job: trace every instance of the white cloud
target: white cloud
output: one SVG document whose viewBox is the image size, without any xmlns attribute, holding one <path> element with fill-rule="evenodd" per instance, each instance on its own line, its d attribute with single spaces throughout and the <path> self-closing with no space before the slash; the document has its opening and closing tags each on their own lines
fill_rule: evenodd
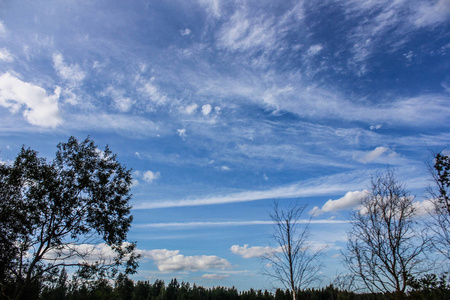
<svg viewBox="0 0 450 300">
<path fill-rule="evenodd" d="M 177 132 L 180 137 L 184 139 L 186 136 L 186 129 L 177 129 Z"/>
<path fill-rule="evenodd" d="M 354 208 L 360 204 L 361 200 L 369 194 L 368 190 L 364 190 L 362 191 L 350 191 L 346 193 L 344 197 L 334 200 L 330 199 L 320 208 L 316 206 L 310 212 L 310 214 L 317 216 L 324 213 L 337 211 L 345 209 Z"/>
<path fill-rule="evenodd" d="M 231 169 L 227 166 L 221 166 L 221 168 L 219 168 L 223 171 L 230 171 Z"/>
<path fill-rule="evenodd" d="M 139 89 L 140 92 L 150 99 L 153 103 L 157 105 L 161 105 L 167 102 L 168 100 L 167 95 L 160 91 L 158 87 L 155 83 L 155 78 L 152 77 L 149 81 L 145 83 L 143 87 Z"/>
<path fill-rule="evenodd" d="M 22 109 L 22 106 L 26 106 L 22 114 L 29 123 L 37 126 L 54 128 L 61 124 L 62 120 L 58 106 L 58 101 L 60 94 L 60 88 L 56 87 L 53 95 L 48 95 L 46 91 L 41 87 L 24 82 L 8 73 L 6 73 L 0 76 L 0 106 L 9 108 L 11 112 L 15 113 Z"/>
<path fill-rule="evenodd" d="M 433 200 L 427 199 L 421 202 L 417 201 L 413 203 L 413 205 L 416 210 L 417 215 L 420 216 L 425 216 L 434 213 L 435 209 L 435 204 L 434 206 Z"/>
<path fill-rule="evenodd" d="M 159 271 L 163 272 L 184 271 L 196 271 L 214 269 L 227 269 L 231 268 L 231 264 L 225 259 L 214 256 L 201 255 L 199 256 L 186 256 L 179 254 L 179 250 L 156 249 L 154 250 L 140 250 L 139 252 L 143 258 L 147 258 L 155 261 Z"/>
<path fill-rule="evenodd" d="M 257 15 L 257 17 L 250 17 L 245 8 L 243 8 L 235 11 L 235 12 L 223 26 L 218 35 L 218 44 L 220 47 L 227 48 L 234 51 L 241 51 L 250 50 L 253 48 L 259 48 L 263 47 L 267 49 L 272 49 L 276 42 L 277 36 L 273 20 L 267 16 L 263 15 Z"/>
<path fill-rule="evenodd" d="M 0 19 L 0 35 L 2 35 L 6 33 L 6 29 L 2 21 Z"/>
<path fill-rule="evenodd" d="M 376 124 L 378 125 L 372 125 L 370 126 L 370 130 L 377 130 L 381 128 L 383 126 L 380 124 Z"/>
<path fill-rule="evenodd" d="M 188 28 L 187 28 L 183 30 L 180 30 L 180 34 L 183 36 L 189 35 L 191 34 L 191 30 Z"/>
<path fill-rule="evenodd" d="M 82 70 L 78 64 L 74 64 L 68 65 L 64 62 L 63 55 L 59 53 L 55 53 L 54 55 L 53 53 L 53 61 L 55 70 L 56 70 L 61 78 L 67 81 L 73 85 L 76 85 L 82 82 L 86 76 L 85 72 Z"/>
<path fill-rule="evenodd" d="M 310 46 L 307 52 L 309 56 L 310 55 L 315 55 L 320 52 L 323 48 L 324 47 L 320 44 L 317 44 Z"/>
<path fill-rule="evenodd" d="M 413 22 L 416 26 L 420 27 L 433 25 L 437 23 L 446 22 L 450 20 L 450 0 L 439 0 L 432 3 L 423 3 L 420 5 L 418 7 L 416 15 L 413 16 Z"/>
<path fill-rule="evenodd" d="M 202 106 L 202 111 L 203 115 L 207 116 L 211 111 L 212 110 L 212 106 L 210 104 L 206 104 Z"/>
<path fill-rule="evenodd" d="M 247 243 L 243 245 L 245 246 L 242 247 L 238 245 L 233 245 L 230 249 L 233 254 L 239 255 L 243 257 L 244 258 L 260 258 L 266 255 L 276 252 L 280 252 L 282 251 L 281 247 L 275 248 L 274 248 L 267 246 L 264 247 L 260 246 L 254 246 L 249 248 Z"/>
<path fill-rule="evenodd" d="M 195 112 L 198 107 L 198 105 L 194 103 L 195 104 L 188 105 L 190 106 L 185 107 L 185 111 L 187 114 L 191 114 Z"/>
<path fill-rule="evenodd" d="M 221 280 L 226 278 L 230 276 L 231 275 L 225 274 L 205 274 L 201 276 L 202 278 L 212 280 Z"/>
<path fill-rule="evenodd" d="M 118 111 L 123 112 L 127 112 L 131 109 L 135 102 L 135 101 L 130 98 L 125 96 L 125 91 L 121 90 L 122 89 L 117 89 L 111 86 L 109 86 L 106 90 L 99 94 L 100 96 L 104 97 L 108 96 L 111 97 L 114 103 L 114 106 Z"/>
<path fill-rule="evenodd" d="M 61 249 L 53 249 L 46 253 L 43 259 L 50 261 L 56 259 L 64 259 L 66 263 L 94 263 L 100 261 L 107 263 L 112 263 L 117 256 L 117 252 L 112 249 L 111 247 L 104 243 L 96 244 L 72 244 L 68 243 Z M 122 247 L 126 247 L 130 245 L 127 241 L 122 244 Z M 77 252 L 78 256 L 72 255 Z"/>
<path fill-rule="evenodd" d="M 219 18 L 221 15 L 221 9 L 220 0 L 199 0 L 200 4 L 201 4 L 206 7 L 207 12 L 213 17 L 215 18 Z"/>
<path fill-rule="evenodd" d="M 387 156 L 385 155 L 386 153 L 388 158 L 393 158 L 397 156 L 398 155 L 396 152 L 389 149 L 385 147 L 376 147 L 375 149 L 370 151 L 364 152 L 359 152 L 355 153 L 353 157 L 358 161 L 365 164 L 371 162 L 379 160 L 382 156 Z"/>
<path fill-rule="evenodd" d="M 155 173 L 149 170 L 150 171 L 146 171 L 143 175 L 143 178 L 146 182 L 151 183 L 156 180 L 160 178 L 161 177 L 160 172 L 157 172 Z"/>
<path fill-rule="evenodd" d="M 365 156 L 358 160 L 365 163 L 370 162 L 374 160 L 384 154 L 388 149 L 384 147 L 378 147 L 373 150 L 367 153 Z"/>
<path fill-rule="evenodd" d="M 0 51 L 0 60 L 7 62 L 12 62 L 14 59 L 10 53 L 6 48 L 1 48 Z"/>
</svg>

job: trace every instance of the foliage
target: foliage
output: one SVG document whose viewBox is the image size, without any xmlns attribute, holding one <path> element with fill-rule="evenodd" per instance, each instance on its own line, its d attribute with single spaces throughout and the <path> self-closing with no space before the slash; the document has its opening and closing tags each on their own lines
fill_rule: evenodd
<svg viewBox="0 0 450 300">
<path fill-rule="evenodd" d="M 435 161 L 434 165 L 429 167 L 434 182 L 436 187 L 428 189 L 433 197 L 434 209 L 431 214 L 434 221 L 431 227 L 430 227 L 435 234 L 432 240 L 436 250 L 442 254 L 448 259 L 450 259 L 450 230 L 449 232 L 450 224 L 450 195 L 449 191 L 450 183 L 450 157 L 437 152 L 435 156 Z"/>
<path fill-rule="evenodd" d="M 399 182 L 392 171 L 388 170 L 385 174 L 379 174 L 373 178 L 370 192 L 361 204 L 360 210 L 354 213 L 351 221 L 352 227 L 348 234 L 348 249 L 345 262 L 351 272 L 356 275 L 371 292 L 378 292 L 391 293 L 394 298 L 404 298 L 409 278 L 418 276 L 424 272 L 423 264 L 428 247 L 428 241 L 425 235 L 418 230 L 416 215 L 416 209 L 413 204 L 414 199 L 405 189 L 403 184 Z"/>
<path fill-rule="evenodd" d="M 137 266 L 137 257 L 133 252 L 135 244 L 125 242 L 132 221 L 130 201 L 131 172 L 119 163 L 107 146 L 104 151 L 100 151 L 89 138 L 81 142 L 72 137 L 67 142 L 58 144 L 55 159 L 49 162 L 38 156 L 38 152 L 23 147 L 12 165 L 0 164 L 0 195 L 2 204 L 0 210 L 0 269 L 0 286 L 4 295 L 15 299 L 26 298 L 24 293 L 35 283 L 42 281 L 49 281 L 61 267 L 77 268 L 81 277 L 101 276 L 115 276 L 122 265 L 126 273 L 133 273 Z M 105 250 L 116 254 L 113 256 L 105 254 Z"/>
<path fill-rule="evenodd" d="M 435 274 L 425 274 L 423 277 L 416 279 L 413 278 L 408 282 L 412 289 L 409 293 L 409 299 L 416 300 L 434 299 L 437 300 L 445 300 L 450 299 L 450 280 L 447 275 L 449 273 L 444 273 L 439 277 Z"/>
</svg>

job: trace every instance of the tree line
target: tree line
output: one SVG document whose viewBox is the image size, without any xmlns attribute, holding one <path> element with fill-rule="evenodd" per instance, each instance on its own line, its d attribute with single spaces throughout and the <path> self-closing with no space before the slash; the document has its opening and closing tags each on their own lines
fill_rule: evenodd
<svg viewBox="0 0 450 300">
<path fill-rule="evenodd" d="M 23 294 L 29 299 L 56 300 L 96 300 L 100 299 L 123 300 L 292 300 L 292 294 L 290 289 L 276 289 L 275 291 L 259 290 L 238 291 L 235 287 L 219 287 L 206 288 L 185 282 L 179 282 L 173 278 L 167 286 L 163 280 L 157 280 L 153 283 L 146 281 L 139 281 L 135 282 L 127 277 L 122 275 L 117 278 L 114 283 L 103 278 L 93 281 L 86 281 L 68 280 L 64 268 L 57 280 L 50 284 L 31 287 Z M 297 299 L 310 300 L 392 300 L 391 294 L 382 293 L 356 293 L 352 291 L 342 290 L 332 285 L 321 288 L 309 288 L 297 291 Z M 413 287 L 408 293 L 405 300 L 445 300 L 450 299 L 450 284 L 445 274 L 439 278 L 434 275 L 428 275 L 415 282 L 410 282 Z"/>
</svg>

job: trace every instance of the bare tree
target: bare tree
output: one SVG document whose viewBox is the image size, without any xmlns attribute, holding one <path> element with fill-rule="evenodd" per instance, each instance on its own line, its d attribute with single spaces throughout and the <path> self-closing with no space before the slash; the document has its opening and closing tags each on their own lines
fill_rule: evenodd
<svg viewBox="0 0 450 300">
<path fill-rule="evenodd" d="M 393 171 L 388 169 L 385 174 L 378 174 L 372 179 L 370 191 L 365 199 L 363 199 L 359 210 L 354 212 L 352 219 L 352 227 L 348 234 L 348 244 L 345 262 L 351 272 L 357 276 L 371 292 L 380 292 L 391 293 L 394 298 L 400 299 L 404 297 L 408 279 L 419 275 L 426 271 L 423 267 L 426 251 L 429 246 L 428 240 L 421 230 L 416 217 L 416 209 L 413 204 L 414 198 L 405 189 L 404 185 L 398 181 Z"/>
<path fill-rule="evenodd" d="M 308 286 L 315 281 L 320 280 L 320 270 L 322 266 L 318 259 L 319 255 L 324 251 L 325 247 L 319 247 L 309 242 L 310 232 L 309 227 L 311 219 L 305 221 L 301 219 L 302 214 L 306 208 L 306 205 L 293 204 L 285 209 L 280 209 L 277 202 L 274 201 L 273 210 L 270 216 L 274 223 L 274 239 L 277 245 L 272 251 L 263 257 L 263 261 L 266 262 L 266 267 L 264 274 L 283 284 L 285 288 L 290 289 L 294 300 L 296 299 L 297 291 Z"/>
<path fill-rule="evenodd" d="M 434 248 L 446 257 L 446 258 L 450 260 L 450 190 L 449 192 L 450 184 L 450 157 L 442 154 L 443 153 L 437 153 L 433 155 L 434 157 L 434 162 L 433 166 L 429 165 L 429 169 L 434 181 L 435 185 L 436 186 L 428 188 L 431 195 L 434 206 L 431 214 L 433 221 L 430 227 L 435 234 L 432 239 Z"/>
</svg>

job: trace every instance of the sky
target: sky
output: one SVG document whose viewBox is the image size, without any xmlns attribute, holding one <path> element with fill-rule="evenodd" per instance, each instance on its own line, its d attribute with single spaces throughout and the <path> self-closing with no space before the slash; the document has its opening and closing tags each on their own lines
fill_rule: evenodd
<svg viewBox="0 0 450 300">
<path fill-rule="evenodd" d="M 369 186 L 371 175 L 391 167 L 416 197 L 417 205 L 425 205 L 430 178 L 426 164 L 430 159 L 430 151 L 449 151 L 450 140 L 450 0 L 384 0 L 256 1 L 208 0 L 127 1 L 47 0 L 0 0 L 0 162 L 11 163 L 23 144 L 51 160 L 56 150 L 56 145 L 74 136 L 81 140 L 90 136 L 101 149 L 108 145 L 120 162 L 133 170 L 132 200 L 134 221 L 127 238 L 136 242 L 142 257 L 135 280 L 176 279 L 204 286 L 234 286 L 240 290 L 273 288 L 279 285 L 260 274 L 264 266 L 259 257 L 274 245 L 269 214 L 273 201 L 279 201 L 281 208 L 293 203 L 307 204 L 303 219 L 312 218 L 310 242 L 328 247 L 322 258 L 324 264 L 322 285 L 333 281 L 334 275 L 344 272 L 341 251 L 345 249 L 348 218 Z"/>
</svg>

